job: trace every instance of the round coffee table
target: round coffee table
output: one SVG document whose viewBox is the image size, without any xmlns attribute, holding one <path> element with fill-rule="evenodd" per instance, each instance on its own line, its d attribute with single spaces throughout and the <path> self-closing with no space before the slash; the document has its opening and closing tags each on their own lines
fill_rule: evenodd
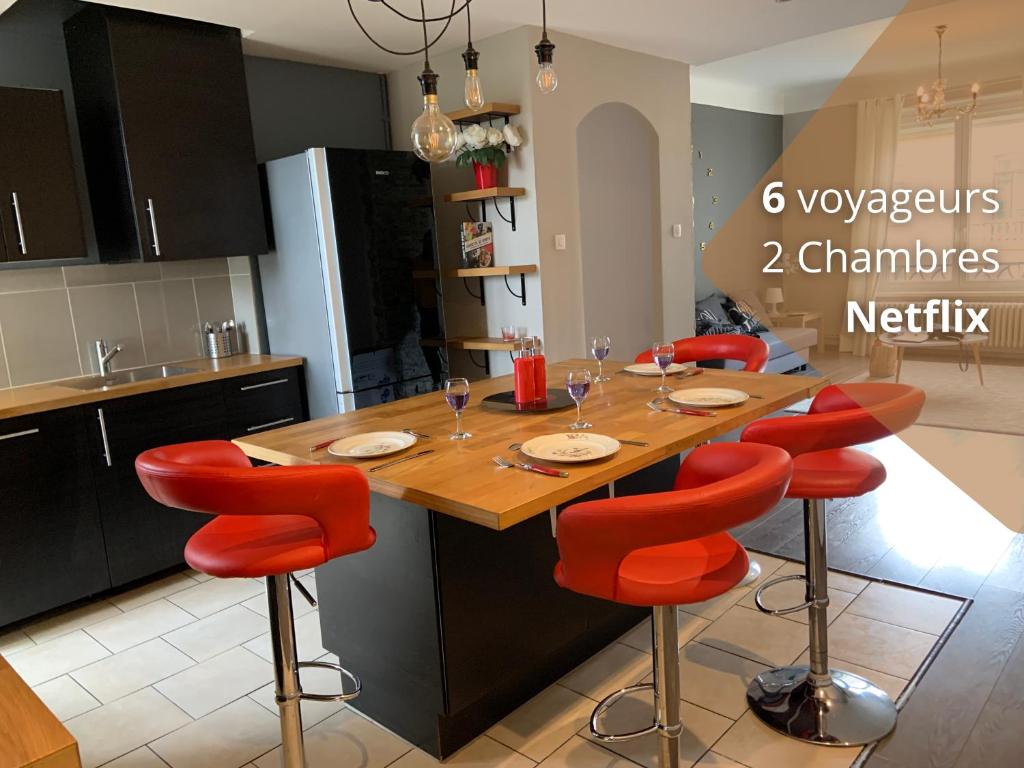
<svg viewBox="0 0 1024 768">
<path fill-rule="evenodd" d="M 897 353 L 896 383 L 899 383 L 905 348 L 928 349 L 955 348 L 962 347 L 971 351 L 976 365 L 980 385 L 984 387 L 984 382 L 980 349 L 980 345 L 989 340 L 989 334 L 971 333 L 964 334 L 962 340 L 932 339 L 918 342 L 898 340 L 894 337 L 902 334 L 882 333 L 879 337 L 881 343 L 894 347 Z"/>
</svg>

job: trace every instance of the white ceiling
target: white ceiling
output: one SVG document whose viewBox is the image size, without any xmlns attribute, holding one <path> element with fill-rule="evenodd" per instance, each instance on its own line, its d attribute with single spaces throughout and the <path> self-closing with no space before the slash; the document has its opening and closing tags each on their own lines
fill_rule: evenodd
<svg viewBox="0 0 1024 768">
<path fill-rule="evenodd" d="M 549 28 L 617 46 L 694 64 L 713 61 L 893 15 L 903 7 L 906 0 L 706 0 L 548 0 Z M 239 27 L 246 32 L 246 50 L 254 54 L 384 72 L 404 66 L 406 61 L 377 50 L 358 31 L 349 13 L 348 0 L 105 0 L 106 3 Z M 481 38 L 524 25 L 540 23 L 541 0 L 473 0 L 474 37 Z M 366 26 L 390 47 L 415 48 L 419 31 L 371 0 L 351 0 Z M 464 46 L 464 18 L 460 16 L 436 49 L 447 50 Z M 450 9 L 450 0 L 426 0 L 428 13 L 435 15 Z M 418 0 L 390 0 L 397 7 L 411 15 L 418 13 Z M 12 1 L 0 0 L 0 10 Z"/>
</svg>

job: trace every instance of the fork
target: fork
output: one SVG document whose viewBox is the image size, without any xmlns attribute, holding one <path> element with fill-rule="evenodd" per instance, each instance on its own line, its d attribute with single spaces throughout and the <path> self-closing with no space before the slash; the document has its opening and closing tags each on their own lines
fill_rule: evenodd
<svg viewBox="0 0 1024 768">
<path fill-rule="evenodd" d="M 516 468 L 545 475 L 565 478 L 569 477 L 569 472 L 562 471 L 527 463 L 512 463 L 500 456 L 493 456 L 493 462 L 503 469 L 512 468 Z"/>
</svg>

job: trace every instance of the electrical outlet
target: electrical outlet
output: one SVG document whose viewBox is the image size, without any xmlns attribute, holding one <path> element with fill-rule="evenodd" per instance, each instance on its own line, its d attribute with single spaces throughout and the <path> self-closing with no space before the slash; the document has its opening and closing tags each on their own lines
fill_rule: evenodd
<svg viewBox="0 0 1024 768">
<path fill-rule="evenodd" d="M 673 238 L 682 238 L 683 234 L 683 228 L 681 224 L 673 224 L 671 230 Z"/>
<path fill-rule="evenodd" d="M 555 250 L 560 251 L 566 250 L 566 234 L 556 234 L 554 237 L 554 246 Z"/>
</svg>

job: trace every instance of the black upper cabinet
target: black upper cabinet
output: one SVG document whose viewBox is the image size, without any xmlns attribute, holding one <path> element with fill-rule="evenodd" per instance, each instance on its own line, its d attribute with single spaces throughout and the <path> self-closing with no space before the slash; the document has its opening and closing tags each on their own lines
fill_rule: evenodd
<svg viewBox="0 0 1024 768">
<path fill-rule="evenodd" d="M 84 258 L 87 254 L 63 97 L 61 91 L 0 87 L 0 233 L 0 259 L 7 261 Z"/>
<path fill-rule="evenodd" d="M 148 13 L 92 5 L 65 22 L 65 34 L 99 251 L 102 260 L 171 260 L 265 253 L 267 244 L 239 30 Z"/>
</svg>

